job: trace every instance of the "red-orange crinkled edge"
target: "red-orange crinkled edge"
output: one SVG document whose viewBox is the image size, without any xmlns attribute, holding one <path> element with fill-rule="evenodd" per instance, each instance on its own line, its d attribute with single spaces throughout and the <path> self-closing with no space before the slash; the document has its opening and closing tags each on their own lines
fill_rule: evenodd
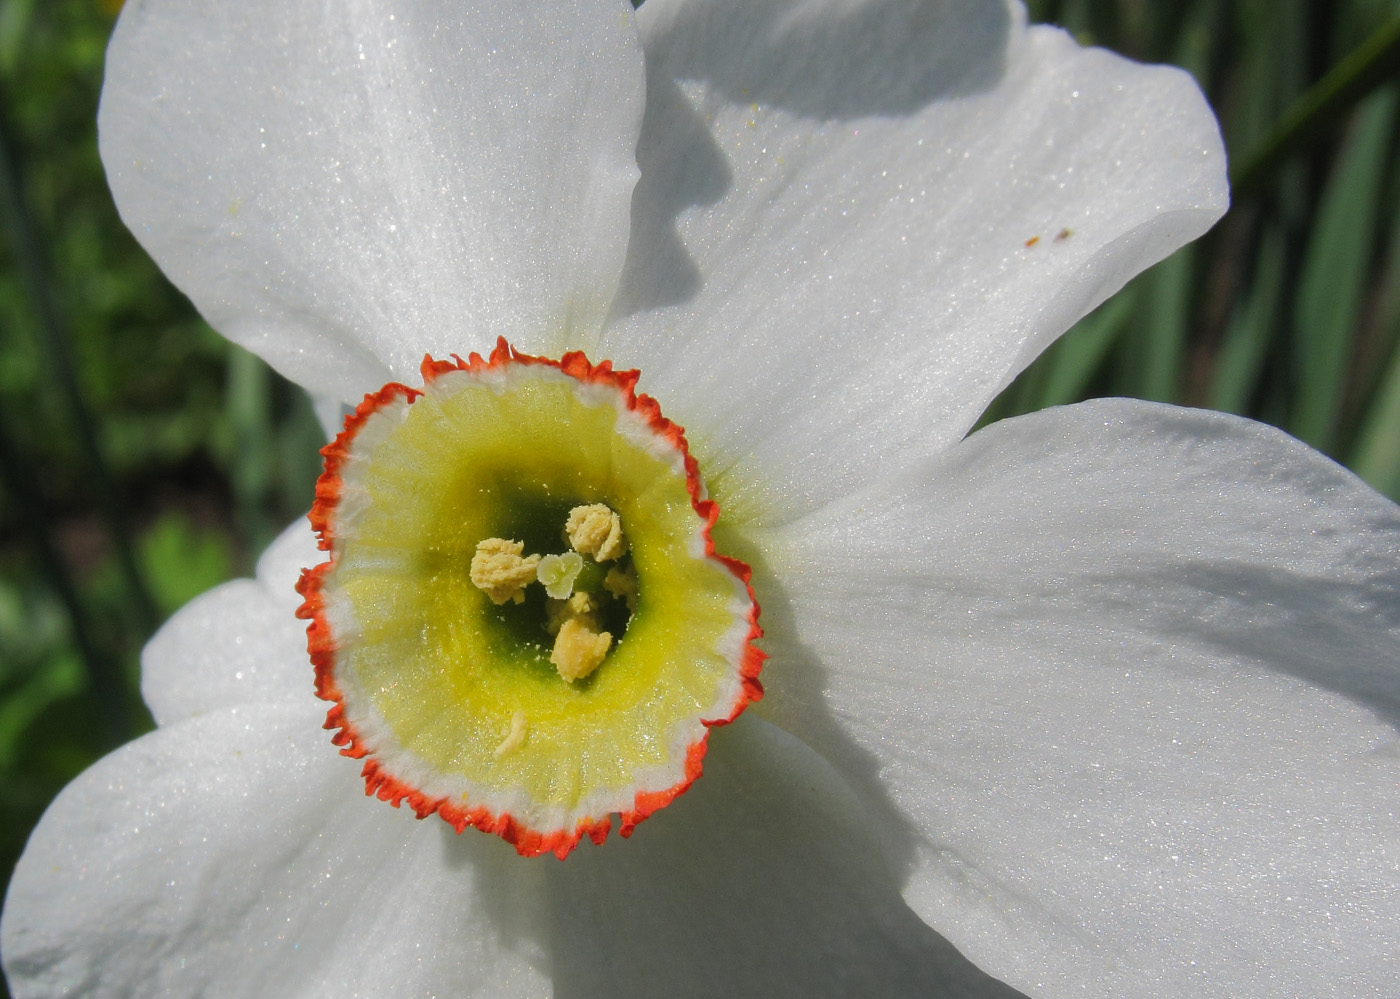
<svg viewBox="0 0 1400 999">
<path fill-rule="evenodd" d="M 638 370 L 615 371 L 609 360 L 593 366 L 581 352 L 567 352 L 558 361 L 519 353 L 502 336 L 487 359 L 474 352 L 464 361 L 455 354 L 450 362 L 425 357 L 421 369 L 425 384 L 453 371 L 479 372 L 512 364 L 551 366 L 583 383 L 612 386 L 624 399 L 628 408 L 642 417 L 650 429 L 682 453 L 691 504 L 702 521 L 706 555 L 723 564 L 744 585 L 750 604 L 747 633 L 739 666 L 741 690 L 727 717 L 701 721 L 707 730 L 687 749 L 683 779 L 670 789 L 636 793 L 632 808 L 621 815 L 620 835 L 627 838 L 645 818 L 674 801 L 700 776 L 710 727 L 727 724 L 764 695 L 759 676 L 766 655 L 753 644 L 763 634 L 757 620 L 760 612 L 751 584 L 751 569 L 745 562 L 716 553 L 710 534 L 720 512 L 715 501 L 701 497 L 698 464 L 689 452 L 683 428 L 664 418 L 655 399 L 635 392 Z M 383 770 L 352 724 L 346 721 L 341 691 L 333 674 L 337 646 L 324 612 L 324 581 L 336 562 L 333 553 L 330 561 L 303 571 L 296 588 L 304 599 L 296 615 L 308 621 L 308 652 L 315 669 L 316 695 L 333 703 L 323 724 L 344 756 L 365 760 L 362 771 L 367 793 L 398 807 L 406 801 L 420 820 L 436 812 L 460 833 L 470 826 L 501 836 L 526 857 L 551 852 L 562 860 L 586 837 L 601 845 L 611 828 L 611 818 L 581 820 L 574 829 L 540 833 L 506 812 L 496 816 L 486 806 L 466 807 L 445 796 L 432 798 Z M 422 392 L 395 382 L 364 398 L 335 440 L 321 450 L 325 463 L 309 517 L 323 551 L 331 551 L 334 539 L 333 515 L 342 491 L 341 471 L 353 441 L 370 416 L 401 398 L 411 404 Z"/>
</svg>

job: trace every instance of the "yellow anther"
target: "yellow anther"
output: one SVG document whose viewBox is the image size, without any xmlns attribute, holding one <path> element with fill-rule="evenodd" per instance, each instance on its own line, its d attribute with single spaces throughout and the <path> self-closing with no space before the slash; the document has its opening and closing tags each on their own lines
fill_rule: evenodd
<svg viewBox="0 0 1400 999">
<path fill-rule="evenodd" d="M 603 582 L 604 589 L 615 598 L 624 599 L 629 611 L 635 611 L 638 595 L 638 586 L 635 569 L 629 565 L 627 569 L 610 568 Z"/>
<path fill-rule="evenodd" d="M 626 550 L 626 541 L 623 535 L 619 516 L 603 503 L 574 507 L 570 512 L 566 526 L 566 533 L 571 546 L 580 553 L 594 556 L 599 563 L 620 557 Z"/>
<path fill-rule="evenodd" d="M 494 749 L 494 757 L 498 759 L 510 754 L 524 745 L 528 734 L 527 720 L 523 711 L 516 710 L 511 717 L 509 735 Z"/>
<path fill-rule="evenodd" d="M 594 615 L 598 608 L 598 602 L 589 592 L 579 591 L 566 600 L 549 600 L 546 605 L 546 617 L 545 630 L 552 635 L 557 635 L 565 621 L 576 619 L 596 632 L 598 626 Z"/>
<path fill-rule="evenodd" d="M 470 567 L 471 582 L 488 595 L 494 604 L 500 605 L 510 601 L 521 603 L 524 599 L 524 587 L 535 580 L 539 555 L 522 556 L 523 543 L 499 538 L 489 538 L 479 542 Z"/>
<path fill-rule="evenodd" d="M 597 634 L 578 618 L 571 618 L 562 624 L 557 635 L 550 661 L 555 665 L 561 677 L 570 682 L 588 676 L 602 663 L 611 645 L 611 634 L 607 632 Z"/>
</svg>

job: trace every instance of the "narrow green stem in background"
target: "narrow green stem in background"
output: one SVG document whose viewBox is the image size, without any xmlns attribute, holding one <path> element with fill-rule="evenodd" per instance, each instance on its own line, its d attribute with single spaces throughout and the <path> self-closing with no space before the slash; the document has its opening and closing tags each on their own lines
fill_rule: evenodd
<svg viewBox="0 0 1400 999">
<path fill-rule="evenodd" d="M 1369 270 L 1368 263 L 1374 256 L 1380 202 L 1384 191 L 1385 166 L 1392 142 L 1400 99 L 1393 87 L 1375 92 L 1358 108 L 1319 198 L 1298 278 L 1292 318 L 1296 391 L 1292 412 L 1284 428 L 1313 447 L 1334 455 L 1340 444 L 1353 361 L 1357 354 Z"/>
<path fill-rule="evenodd" d="M 1194 247 L 1186 246 L 1155 266 L 1147 275 L 1144 304 L 1148 307 L 1140 325 L 1144 340 L 1140 354 L 1142 366 L 1139 397 L 1154 401 L 1172 402 L 1181 395 L 1190 319 Z"/>
<path fill-rule="evenodd" d="M 40 330 L 41 347 L 60 391 L 64 396 L 77 442 L 126 581 L 132 604 L 146 634 L 153 631 L 160 618 L 137 564 L 128 524 L 114 484 L 96 441 L 91 418 L 79 385 L 68 332 L 53 292 L 45 258 L 24 201 L 22 184 L 6 118 L 6 95 L 0 90 L 0 211 L 5 219 L 8 242 Z"/>
<path fill-rule="evenodd" d="M 1246 197 L 1264 187 L 1278 169 L 1322 132 L 1333 126 L 1344 113 L 1377 87 L 1400 73 L 1400 14 L 1379 28 L 1298 99 L 1255 150 L 1240 159 L 1231 171 L 1231 186 L 1236 197 Z"/>
<path fill-rule="evenodd" d="M 42 573 L 67 612 L 72 639 L 84 664 L 103 730 L 102 735 L 107 746 L 116 746 L 128 737 L 124 686 L 116 664 L 103 654 L 93 639 L 87 616 L 72 580 L 59 553 L 48 524 L 41 511 L 40 501 L 32 488 L 33 472 L 4 433 L 5 420 L 0 419 L 0 483 L 10 495 L 19 513 L 28 540 L 37 556 Z"/>
<path fill-rule="evenodd" d="M 1207 400 L 1209 407 L 1243 415 L 1249 414 L 1252 400 L 1264 376 L 1273 335 L 1279 326 L 1286 283 L 1287 246 L 1284 233 L 1276 221 L 1270 220 L 1263 225 L 1248 292 L 1237 299 L 1236 307 L 1226 327 L 1219 351 L 1215 358 Z"/>
</svg>

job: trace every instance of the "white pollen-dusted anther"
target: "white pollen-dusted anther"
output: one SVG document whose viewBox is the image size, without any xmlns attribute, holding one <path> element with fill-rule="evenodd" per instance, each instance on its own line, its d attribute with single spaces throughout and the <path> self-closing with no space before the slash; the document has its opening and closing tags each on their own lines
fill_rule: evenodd
<svg viewBox="0 0 1400 999">
<path fill-rule="evenodd" d="M 544 587 L 549 597 L 558 600 L 567 600 L 573 592 L 574 584 L 583 568 L 583 558 L 578 552 L 567 552 L 560 555 L 545 555 L 540 558 L 537 568 L 537 578 Z"/>
<path fill-rule="evenodd" d="M 499 759 L 513 752 L 523 746 L 528 736 L 528 726 L 524 711 L 517 710 L 513 714 L 510 721 L 510 729 L 508 735 L 494 750 L 494 757 Z"/>
<path fill-rule="evenodd" d="M 626 550 L 626 541 L 622 533 L 620 517 L 603 503 L 574 507 L 570 512 L 566 526 L 566 533 L 571 546 L 578 552 L 593 556 L 599 563 L 620 557 Z"/>
<path fill-rule="evenodd" d="M 478 544 L 470 566 L 470 576 L 472 583 L 485 592 L 494 604 L 501 605 L 510 600 L 520 604 L 524 599 L 524 588 L 536 579 L 539 554 L 522 557 L 523 543 L 499 538 L 488 538 Z"/>
<path fill-rule="evenodd" d="M 570 618 L 561 625 L 550 658 L 562 678 L 570 682 L 588 676 L 601 664 L 611 645 L 611 633 L 595 633 L 581 618 Z"/>
</svg>

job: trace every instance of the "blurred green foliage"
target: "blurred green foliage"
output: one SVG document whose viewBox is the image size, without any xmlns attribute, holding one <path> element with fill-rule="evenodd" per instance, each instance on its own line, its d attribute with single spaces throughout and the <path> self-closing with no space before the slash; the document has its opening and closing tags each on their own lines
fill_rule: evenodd
<svg viewBox="0 0 1400 999">
<path fill-rule="evenodd" d="M 305 396 L 253 357 L 221 340 L 166 281 L 122 225 L 110 200 L 96 148 L 95 118 L 105 46 L 117 5 L 99 0 L 0 0 L 0 195 L 6 238 L 0 246 L 0 784 L 0 869 L 5 883 L 32 826 L 55 793 L 101 754 L 151 726 L 138 694 L 139 651 L 156 624 L 188 599 L 223 580 L 249 571 L 257 552 L 310 504 L 323 436 Z"/>
<path fill-rule="evenodd" d="M 158 620 L 217 581 L 248 571 L 258 550 L 310 503 L 321 433 L 303 395 L 254 358 L 219 339 L 167 283 L 122 226 L 107 194 L 94 139 L 103 50 L 117 4 L 109 0 L 0 0 L 0 183 L 7 238 L 0 248 L 0 688 L 0 871 L 7 875 L 48 799 L 97 756 L 151 725 L 137 695 L 139 650 Z M 1194 74 L 1218 111 L 1238 186 L 1232 211 L 1207 237 L 1135 280 L 1072 330 L 995 401 L 989 420 L 1097 395 L 1128 395 L 1224 409 L 1274 422 L 1351 466 L 1384 493 L 1400 498 L 1400 175 L 1395 169 L 1400 25 L 1393 0 L 1347 0 L 1327 6 L 1298 0 L 1044 0 L 1030 3 L 1031 15 L 1140 60 L 1177 63 Z"/>
</svg>

